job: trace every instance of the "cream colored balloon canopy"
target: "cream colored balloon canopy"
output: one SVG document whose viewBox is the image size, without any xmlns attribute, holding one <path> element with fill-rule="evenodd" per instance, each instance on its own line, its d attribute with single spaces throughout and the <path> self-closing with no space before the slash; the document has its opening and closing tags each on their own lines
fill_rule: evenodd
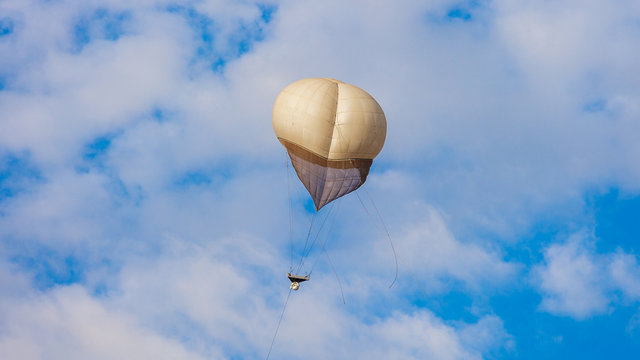
<svg viewBox="0 0 640 360">
<path fill-rule="evenodd" d="M 311 195 L 317 211 L 328 203 L 355 190 L 365 182 L 373 159 L 377 156 L 383 147 L 386 135 L 386 120 L 383 110 L 372 96 L 360 88 L 334 79 L 320 78 L 310 78 L 297 81 L 289 85 L 278 95 L 273 108 L 272 119 L 274 130 L 279 140 L 286 148 L 298 176 Z"/>
</svg>

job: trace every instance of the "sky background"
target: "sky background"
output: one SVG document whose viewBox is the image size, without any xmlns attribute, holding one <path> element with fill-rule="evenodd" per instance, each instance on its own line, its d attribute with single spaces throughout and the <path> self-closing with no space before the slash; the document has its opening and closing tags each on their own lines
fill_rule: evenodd
<svg viewBox="0 0 640 360">
<path fill-rule="evenodd" d="M 0 359 L 265 359 L 289 288 L 290 244 L 289 198 L 292 204 L 294 254 L 300 256 L 312 214 L 308 195 L 287 166 L 287 158 L 270 125 L 273 100 L 287 84 L 305 77 L 331 77 L 359 86 L 374 96 L 387 114 L 388 132 L 385 147 L 375 160 L 368 181 L 358 193 L 369 216 L 354 192 L 335 202 L 327 227 L 319 235 L 332 262 L 317 246 L 307 259 L 314 262 L 312 280 L 291 295 L 271 355 L 271 359 L 638 359 L 640 349 L 640 2 L 633 0 L 318 1 L 0 0 Z M 385 234 L 376 228 L 374 201 L 400 254 L 399 280 L 389 289 L 395 273 L 394 257 Z"/>
</svg>

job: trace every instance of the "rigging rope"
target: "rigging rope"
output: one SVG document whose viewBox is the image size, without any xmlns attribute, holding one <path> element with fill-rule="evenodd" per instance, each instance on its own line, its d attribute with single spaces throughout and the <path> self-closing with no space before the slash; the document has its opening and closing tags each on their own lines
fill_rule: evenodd
<svg viewBox="0 0 640 360">
<path fill-rule="evenodd" d="M 425 298 L 425 299 L 429 299 L 425 288 L 421 281 L 419 280 L 410 266 L 406 262 L 403 258 L 395 249 L 393 244 L 389 233 L 387 228 L 375 203 L 369 193 L 364 189 L 367 196 L 374 207 L 377 213 L 381 223 L 383 224 L 385 231 L 396 258 L 396 279 L 394 279 L 394 284 L 398 275 L 398 259 L 409 272 L 414 281 L 417 283 Z M 375 222 L 373 218 L 369 213 L 360 197 L 358 195 L 358 198 L 364 209 L 376 228 L 381 232 L 382 231 Z M 390 289 L 393 284 L 393 282 L 389 287 Z"/>
<path fill-rule="evenodd" d="M 339 286 L 342 298 L 344 304 L 346 304 L 346 300 L 345 299 L 343 290 L 341 282 L 337 272 L 329 255 L 324 246 L 324 244 L 322 248 L 327 258 L 331 268 L 334 273 L 335 276 Z"/>
<path fill-rule="evenodd" d="M 289 222 L 290 254 L 290 271 L 294 270 L 293 269 L 294 250 L 293 227 L 292 203 L 291 189 L 290 170 L 289 165 L 289 161 L 288 156 L 285 161 L 287 170 L 287 182 L 288 198 L 289 218 Z"/>
<path fill-rule="evenodd" d="M 389 288 L 393 287 L 393 286 L 397 280 L 398 276 L 398 255 L 393 244 L 393 242 L 386 226 L 371 197 L 368 194 L 370 202 L 371 201 L 375 208 L 381 223 L 382 223 L 386 232 L 386 235 L 393 252 L 394 256 L 395 264 L 395 276 L 393 280 L 389 286 Z M 382 231 L 369 212 L 357 191 L 356 192 L 358 199 L 366 213 L 369 217 L 374 225 L 381 233 Z M 365 191 L 366 193 L 366 188 Z"/>
</svg>

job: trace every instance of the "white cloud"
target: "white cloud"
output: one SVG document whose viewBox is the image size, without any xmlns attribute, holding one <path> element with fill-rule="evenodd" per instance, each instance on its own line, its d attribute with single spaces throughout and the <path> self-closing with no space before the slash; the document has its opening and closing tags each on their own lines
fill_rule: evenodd
<svg viewBox="0 0 640 360">
<path fill-rule="evenodd" d="M 636 256 L 619 250 L 613 254 L 600 254 L 595 251 L 594 243 L 585 232 L 572 234 L 564 243 L 550 245 L 544 252 L 544 263 L 533 268 L 532 273 L 534 282 L 543 296 L 540 308 L 553 314 L 573 317 L 579 320 L 605 313 L 619 302 L 614 293 L 619 292 L 628 302 L 636 303 L 640 298 L 640 267 Z"/>
<path fill-rule="evenodd" d="M 361 359 L 379 358 L 392 359 L 481 359 L 486 352 L 492 350 L 499 350 L 505 346 L 504 340 L 507 336 L 499 319 L 489 316 L 482 318 L 476 323 L 457 328 L 443 323 L 428 312 L 420 312 L 409 315 L 405 314 L 396 314 L 391 318 L 371 326 L 373 333 L 377 335 L 372 343 L 359 355 L 354 358 Z M 480 347 L 475 347 L 476 343 Z"/>
<path fill-rule="evenodd" d="M 610 274 L 613 285 L 619 289 L 627 299 L 634 301 L 640 300 L 640 265 L 637 256 L 619 251 L 613 255 L 610 266 Z"/>
<path fill-rule="evenodd" d="M 134 12 L 133 18 L 140 31 L 125 35 L 117 41 L 97 40 L 88 44 L 80 53 L 71 53 L 67 46 L 58 43 L 70 42 L 73 36 L 73 20 L 82 10 L 65 3 L 56 5 L 45 5 L 56 11 L 65 12 L 65 16 L 55 16 L 37 4 L 26 4 L 23 14 L 26 18 L 25 28 L 16 30 L 16 42 L 7 43 L 6 53 L 26 50 L 30 61 L 36 59 L 40 61 L 20 66 L 14 63 L 11 84 L 18 91 L 5 91 L 0 94 L 0 114 L 4 120 L 0 125 L 2 129 L 0 140 L 4 146 L 15 151 L 25 149 L 31 152 L 40 166 L 49 166 L 57 162 L 67 163 L 76 157 L 83 144 L 90 141 L 93 137 L 118 130 L 124 125 L 134 121 L 162 102 L 175 88 L 180 88 L 189 50 L 194 45 L 183 39 L 188 36 L 188 26 L 170 15 L 148 10 L 139 16 Z M 27 45 L 40 45 L 48 40 L 53 43 L 45 54 L 40 55 L 41 48 L 29 49 Z M 51 22 L 61 29 L 54 32 L 38 27 Z"/>
<path fill-rule="evenodd" d="M 5 286 L 7 275 L 12 281 L 22 283 L 18 293 L 14 287 L 10 292 L 3 291 L 0 298 L 0 356 L 4 359 L 115 359 L 139 359 L 144 358 L 167 359 L 203 359 L 202 357 L 185 349 L 178 341 L 166 338 L 140 326 L 135 319 L 122 312 L 105 307 L 101 301 L 90 295 L 81 286 L 75 285 L 58 288 L 42 293 L 29 289 L 26 282 L 19 276 L 8 274 L 8 270 L 4 263 L 0 269 Z"/>
<path fill-rule="evenodd" d="M 542 309 L 558 315 L 568 315 L 580 319 L 606 311 L 610 301 L 607 295 L 607 287 L 606 278 L 602 272 L 603 264 L 599 264 L 597 259 L 587 247 L 584 234 L 574 234 L 566 243 L 552 245 L 545 249 L 544 255 L 545 259 L 545 265 L 536 267 L 534 271 L 534 278 L 544 296 L 541 305 Z"/>
</svg>

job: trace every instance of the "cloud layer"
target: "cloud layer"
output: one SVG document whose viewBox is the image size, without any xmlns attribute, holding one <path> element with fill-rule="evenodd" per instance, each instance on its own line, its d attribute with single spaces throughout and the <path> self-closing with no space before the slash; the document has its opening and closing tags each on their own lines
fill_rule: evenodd
<svg viewBox="0 0 640 360">
<path fill-rule="evenodd" d="M 640 302 L 640 265 L 633 249 L 598 252 L 598 244 L 616 242 L 575 230 L 598 227 L 586 204 L 585 192 L 602 193 L 613 187 L 633 198 L 640 187 L 640 147 L 637 141 L 640 92 L 638 54 L 640 8 L 636 2 L 435 1 L 420 2 L 268 1 L 59 1 L 11 0 L 0 3 L 0 174 L 0 357 L 9 359 L 74 358 L 264 358 L 289 286 L 283 274 L 290 263 L 289 196 L 293 201 L 293 251 L 299 256 L 312 214 L 305 210 L 306 194 L 298 183 L 287 186 L 286 156 L 273 135 L 270 120 L 272 103 L 282 87 L 302 77 L 333 77 L 362 87 L 378 99 L 389 121 L 387 145 L 375 163 L 361 199 L 353 195 L 341 199 L 321 236 L 305 267 L 315 277 L 291 297 L 274 349 L 273 358 L 471 359 L 514 355 L 521 340 L 511 335 L 511 319 L 497 316 L 490 299 L 525 288 L 540 295 L 538 311 L 582 321 Z M 533 245 L 540 223 L 575 235 L 549 237 Z M 385 226 L 399 254 L 399 279 L 389 291 L 395 265 Z"/>
</svg>

